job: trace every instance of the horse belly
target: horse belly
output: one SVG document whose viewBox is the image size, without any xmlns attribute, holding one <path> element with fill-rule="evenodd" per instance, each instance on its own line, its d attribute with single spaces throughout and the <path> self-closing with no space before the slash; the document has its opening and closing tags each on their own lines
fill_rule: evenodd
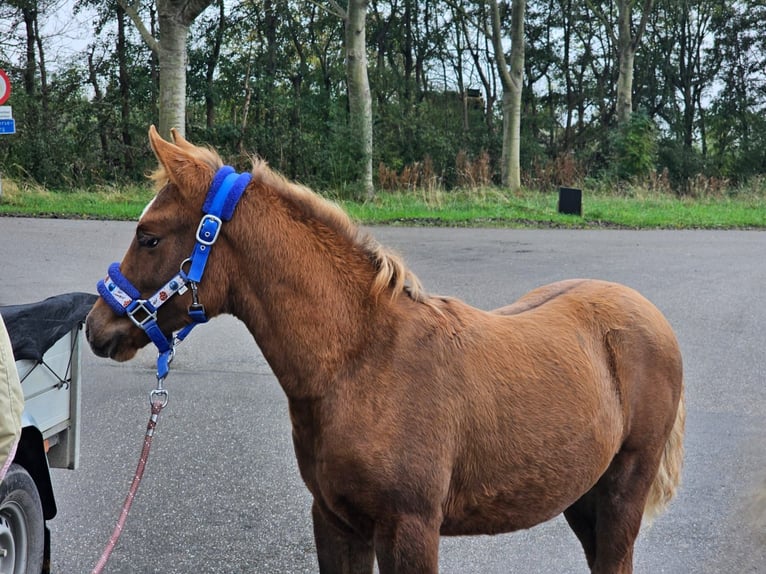
<svg viewBox="0 0 766 574">
<path fill-rule="evenodd" d="M 440 531 L 442 535 L 451 536 L 486 534 L 490 535 L 527 529 L 547 521 L 560 514 L 586 492 L 591 486 L 578 486 L 565 489 L 559 489 L 555 492 L 543 487 L 532 487 L 521 491 L 505 492 L 484 495 L 479 497 L 468 496 L 458 497 L 454 506 L 445 514 Z"/>
<path fill-rule="evenodd" d="M 443 509 L 442 535 L 494 534 L 529 528 L 553 518 L 562 512 L 591 489 L 608 467 L 619 448 L 623 428 L 616 414 L 619 405 L 609 398 L 597 408 L 593 405 L 584 411 L 595 414 L 573 416 L 566 424 L 549 426 L 544 431 L 542 425 L 534 425 L 535 431 L 516 429 L 517 440 L 506 442 L 506 450 L 498 449 L 499 438 L 481 446 L 475 445 L 475 452 L 459 457 L 453 470 L 450 488 Z"/>
</svg>

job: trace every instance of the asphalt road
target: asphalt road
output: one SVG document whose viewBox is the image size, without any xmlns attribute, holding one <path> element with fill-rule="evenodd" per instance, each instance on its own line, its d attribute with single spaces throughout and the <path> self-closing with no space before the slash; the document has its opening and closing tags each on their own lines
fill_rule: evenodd
<svg viewBox="0 0 766 574">
<path fill-rule="evenodd" d="M 380 241 L 399 250 L 430 292 L 456 296 L 487 310 L 510 302 L 535 286 L 567 277 L 596 277 L 622 282 L 638 289 L 664 311 L 676 330 L 684 354 L 688 410 L 684 482 L 679 496 L 638 542 L 635 561 L 637 573 L 766 573 L 766 524 L 757 514 L 756 494 L 766 479 L 766 392 L 764 386 L 766 335 L 766 232 L 496 230 L 379 228 L 372 230 Z M 285 397 L 251 337 L 237 320 L 224 317 L 197 329 L 179 349 L 168 382 L 171 402 L 161 417 L 147 472 L 124 533 L 107 570 L 112 573 L 317 573 L 310 522 L 310 499 L 298 475 L 291 444 Z M 147 394 L 154 384 L 154 352 L 147 350 L 131 363 L 119 364 L 94 357 L 87 347 L 83 354 L 84 389 L 80 469 L 52 471 L 60 513 L 51 523 L 55 573 L 90 572 L 111 532 L 135 468 L 148 415 Z M 0 304 L 22 303 L 73 290 L 92 291 L 110 262 L 120 259 L 133 233 L 133 223 L 0 218 Z M 562 518 L 527 531 L 502 536 L 443 539 L 440 557 L 441 573 L 587 573 L 579 545 Z"/>
</svg>

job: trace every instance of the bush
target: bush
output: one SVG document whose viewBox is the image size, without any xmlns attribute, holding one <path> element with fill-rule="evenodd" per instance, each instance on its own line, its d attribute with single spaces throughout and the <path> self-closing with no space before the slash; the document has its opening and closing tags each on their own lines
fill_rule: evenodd
<svg viewBox="0 0 766 574">
<path fill-rule="evenodd" d="M 623 180 L 642 179 L 652 173 L 656 165 L 658 149 L 656 127 L 652 120 L 646 115 L 642 113 L 634 113 L 627 124 L 623 125 L 616 131 L 612 144 L 614 156 L 614 170 L 617 177 Z"/>
<path fill-rule="evenodd" d="M 666 172 L 673 188 L 680 193 L 688 193 L 691 180 L 705 171 L 704 159 L 699 151 L 693 148 L 689 148 L 674 140 L 664 140 L 659 144 L 658 161 L 659 169 Z"/>
</svg>

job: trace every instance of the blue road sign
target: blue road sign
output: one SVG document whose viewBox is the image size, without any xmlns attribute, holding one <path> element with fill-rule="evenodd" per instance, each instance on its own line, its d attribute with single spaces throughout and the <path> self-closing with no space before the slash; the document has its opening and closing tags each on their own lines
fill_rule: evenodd
<svg viewBox="0 0 766 574">
<path fill-rule="evenodd" d="M 16 134 L 15 125 L 15 119 L 2 119 L 0 122 L 0 134 Z"/>
</svg>

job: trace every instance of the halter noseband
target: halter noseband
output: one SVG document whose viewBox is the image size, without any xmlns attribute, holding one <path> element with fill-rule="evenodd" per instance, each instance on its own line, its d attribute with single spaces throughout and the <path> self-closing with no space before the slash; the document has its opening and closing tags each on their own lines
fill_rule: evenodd
<svg viewBox="0 0 766 574">
<path fill-rule="evenodd" d="M 211 248 L 218 238 L 223 221 L 229 221 L 240 198 L 251 179 L 251 173 L 238 174 L 231 166 L 223 166 L 216 172 L 202 208 L 204 214 L 196 231 L 196 244 L 190 257 L 182 262 L 178 273 L 149 298 L 142 299 L 139 292 L 121 272 L 118 262 L 110 264 L 106 278 L 98 282 L 97 289 L 102 298 L 118 316 L 127 315 L 135 325 L 144 330 L 158 350 L 157 369 L 157 380 L 162 380 L 167 376 L 176 343 L 183 340 L 195 326 L 208 320 L 203 306 L 198 302 L 197 289 L 205 269 Z M 169 338 L 163 334 L 157 323 L 157 310 L 174 295 L 186 293 L 187 289 L 192 290 L 192 302 L 187 311 L 193 321 Z M 188 263 L 188 271 L 183 270 Z"/>
</svg>

